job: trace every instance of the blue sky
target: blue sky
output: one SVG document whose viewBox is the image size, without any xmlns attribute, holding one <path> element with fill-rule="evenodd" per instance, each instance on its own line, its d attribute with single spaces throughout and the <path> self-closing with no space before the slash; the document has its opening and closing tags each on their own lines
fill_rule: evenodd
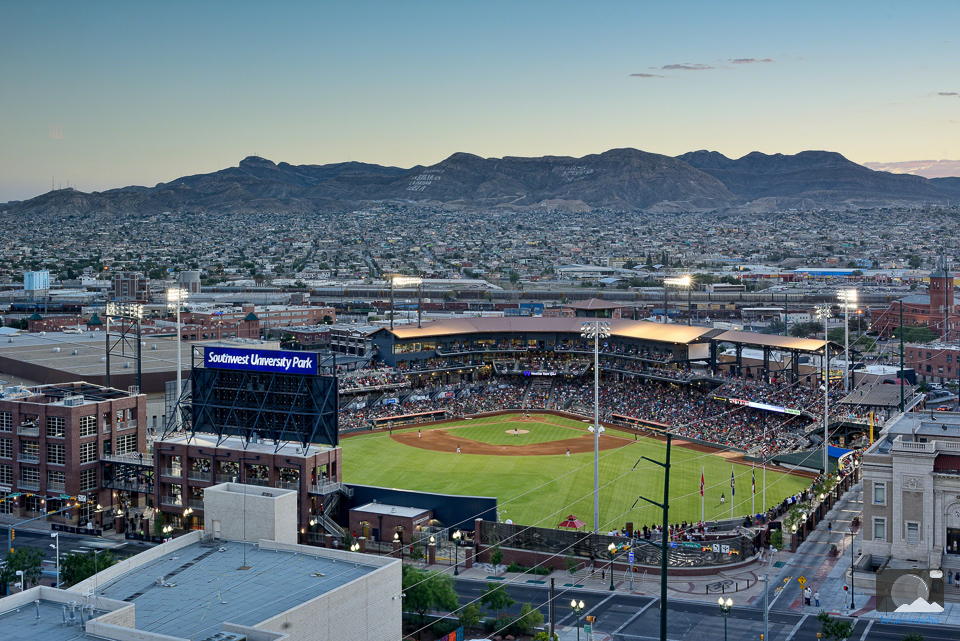
<svg viewBox="0 0 960 641">
<path fill-rule="evenodd" d="M 705 148 L 736 158 L 752 151 L 794 153 L 808 149 L 834 150 L 857 162 L 960 158 L 960 2 L 439 2 L 101 2 L 8 2 L 0 3 L 0 202 L 34 196 L 50 189 L 51 177 L 87 192 L 132 184 L 151 185 L 187 174 L 215 171 L 255 153 L 279 162 L 320 164 L 353 160 L 400 166 L 431 165 L 460 150 L 485 156 L 583 155 L 626 146 L 669 155 Z"/>
</svg>

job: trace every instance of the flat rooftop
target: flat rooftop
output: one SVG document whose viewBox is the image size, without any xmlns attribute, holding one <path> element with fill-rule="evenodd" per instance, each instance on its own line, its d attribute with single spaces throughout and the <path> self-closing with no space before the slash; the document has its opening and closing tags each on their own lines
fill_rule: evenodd
<svg viewBox="0 0 960 641">
<path fill-rule="evenodd" d="M 271 455 L 281 453 L 292 458 L 305 458 L 321 452 L 336 449 L 328 445 L 311 444 L 305 454 L 297 443 L 285 442 L 278 446 L 272 441 L 266 441 L 262 443 L 247 443 L 240 437 L 229 437 L 225 439 L 218 445 L 216 436 L 212 434 L 198 433 L 194 438 L 184 434 L 173 435 L 160 440 L 155 441 L 155 447 L 159 444 L 177 444 L 198 445 L 203 447 L 220 448 L 235 450 L 243 450 L 250 453 L 259 453 Z"/>
<path fill-rule="evenodd" d="M 179 549 L 98 586 L 96 595 L 136 604 L 136 629 L 190 639 L 204 638 L 221 631 L 224 622 L 253 626 L 370 573 L 378 568 L 372 565 L 284 551 L 261 550 L 254 543 L 220 542 L 206 545 L 195 543 Z M 20 638 L 42 638 L 33 635 Z"/>
<path fill-rule="evenodd" d="M 390 515 L 399 516 L 405 518 L 412 518 L 430 511 L 429 509 L 396 506 L 379 503 L 370 503 L 350 510 L 354 511 L 382 515 Z"/>
<path fill-rule="evenodd" d="M 63 617 L 62 604 L 41 599 L 39 603 L 39 620 L 36 606 L 32 603 L 4 612 L 0 612 L 0 639 L 6 640 L 69 641 L 94 638 L 84 634 L 84 630 L 79 625 L 80 612 L 75 613 L 76 625 L 66 626 L 62 625 Z M 103 614 L 107 611 L 94 609 L 94 618 Z M 79 604 L 85 601 L 77 595 Z M 68 621 L 70 616 L 68 611 L 67 615 Z"/>
</svg>

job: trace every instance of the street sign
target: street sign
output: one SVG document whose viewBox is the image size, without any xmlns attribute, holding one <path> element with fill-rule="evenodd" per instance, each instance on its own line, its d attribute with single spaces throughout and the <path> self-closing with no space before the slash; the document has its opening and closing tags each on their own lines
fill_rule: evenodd
<svg viewBox="0 0 960 641">
<path fill-rule="evenodd" d="M 802 589 L 803 588 L 806 582 L 806 581 L 805 577 L 801 576 L 797 578 L 797 580 Z"/>
<path fill-rule="evenodd" d="M 87 496 L 83 494 L 79 494 L 78 497 L 78 501 L 81 502 L 86 502 L 87 500 Z"/>
<path fill-rule="evenodd" d="M 632 564 L 633 562 L 634 564 L 634 551 L 632 550 L 628 552 L 628 562 Z"/>
<path fill-rule="evenodd" d="M 591 634 L 592 629 L 590 624 L 585 624 L 584 627 L 584 632 L 589 634 L 590 632 Z"/>
</svg>

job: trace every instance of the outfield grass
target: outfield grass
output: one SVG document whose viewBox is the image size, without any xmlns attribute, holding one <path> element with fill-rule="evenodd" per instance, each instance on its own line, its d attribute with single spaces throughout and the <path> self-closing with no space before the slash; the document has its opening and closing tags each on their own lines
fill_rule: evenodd
<svg viewBox="0 0 960 641">
<path fill-rule="evenodd" d="M 570 513 L 593 526 L 593 453 L 564 456 L 489 456 L 430 451 L 397 443 L 383 432 L 342 439 L 344 482 L 444 493 L 497 497 L 504 517 L 519 523 L 553 528 Z M 629 520 L 639 527 L 660 522 L 660 509 L 641 501 L 631 508 L 640 495 L 659 501 L 663 492 L 663 468 L 640 459 L 643 455 L 662 462 L 666 444 L 643 438 L 616 450 L 600 451 L 600 500 L 601 530 L 620 528 Z M 727 518 L 731 515 L 730 463 L 721 457 L 676 446 L 672 448 L 670 522 L 699 521 L 701 513 L 700 480 L 702 467 L 706 476 L 705 518 Z M 526 437 L 530 443 L 567 438 L 577 433 L 591 439 L 581 422 L 550 415 L 549 420 L 564 427 L 524 421 L 510 422 L 507 415 L 442 424 L 441 428 L 470 439 L 492 443 L 518 444 Z M 810 484 L 803 478 L 767 471 L 767 505 L 773 505 Z M 736 492 L 733 512 L 738 517 L 752 512 L 751 466 L 734 465 Z M 762 471 L 756 471 L 756 511 L 762 510 Z M 515 426 L 533 433 L 515 437 L 504 432 Z M 720 506 L 720 492 L 726 493 L 726 503 Z"/>
</svg>

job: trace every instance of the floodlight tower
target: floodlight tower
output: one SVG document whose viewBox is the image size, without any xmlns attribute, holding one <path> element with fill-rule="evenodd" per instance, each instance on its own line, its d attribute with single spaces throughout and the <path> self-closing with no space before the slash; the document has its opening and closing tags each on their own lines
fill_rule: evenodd
<svg viewBox="0 0 960 641">
<path fill-rule="evenodd" d="M 402 287 L 411 285 L 422 286 L 422 278 L 399 275 L 394 275 L 390 277 L 390 330 L 394 330 L 394 317 L 395 313 L 394 306 L 394 288 L 397 286 Z M 418 316 L 420 311 L 419 298 L 418 300 Z"/>
<path fill-rule="evenodd" d="M 599 436 L 600 432 L 599 419 L 599 346 L 600 340 L 610 337 L 610 326 L 609 322 L 598 319 L 581 323 L 581 336 L 594 341 L 595 362 L 594 363 L 595 381 L 594 423 L 593 427 L 594 437 L 594 452 L 595 456 L 594 467 L 594 532 L 599 534 Z"/>
<path fill-rule="evenodd" d="M 668 278 L 664 279 L 664 286 L 666 291 L 666 285 L 669 285 L 687 289 L 688 295 L 688 326 L 692 324 L 692 302 L 691 298 L 692 284 L 692 277 L 689 275 L 685 275 L 677 278 Z M 667 319 L 667 311 L 665 306 L 665 322 Z M 665 302 L 667 298 L 665 294 Z"/>
<path fill-rule="evenodd" d="M 176 310 L 176 318 L 177 338 L 176 342 L 177 358 L 176 389 L 176 395 L 174 409 L 177 414 L 177 427 L 180 428 L 180 416 L 178 410 L 179 399 L 183 391 L 182 374 L 182 368 L 181 341 L 182 337 L 181 314 L 181 310 L 188 293 L 187 290 L 178 287 L 167 289 L 167 299 L 168 307 L 173 306 Z"/>
<path fill-rule="evenodd" d="M 844 392 L 850 392 L 849 345 L 849 313 L 850 307 L 856 305 L 858 298 L 858 293 L 856 289 L 848 289 L 838 292 L 838 296 L 844 307 L 844 319 L 845 323 L 844 342 L 845 351 L 844 384 Z"/>
<path fill-rule="evenodd" d="M 832 312 L 830 305 L 817 305 L 817 316 L 823 319 L 825 335 L 823 367 L 824 373 L 824 416 L 823 455 L 823 467 L 825 475 L 829 473 L 828 462 L 828 456 L 829 414 L 829 352 L 828 329 L 828 320 Z"/>
</svg>

